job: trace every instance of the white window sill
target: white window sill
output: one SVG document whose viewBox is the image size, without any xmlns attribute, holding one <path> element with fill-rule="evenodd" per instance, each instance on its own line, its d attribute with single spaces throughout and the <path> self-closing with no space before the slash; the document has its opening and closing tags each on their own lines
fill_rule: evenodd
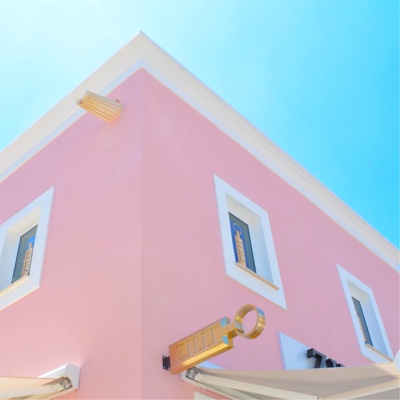
<svg viewBox="0 0 400 400">
<path fill-rule="evenodd" d="M 369 359 L 375 362 L 388 362 L 388 361 L 392 362 L 393 360 L 394 359 L 390 357 L 367 343 L 365 343 L 365 348 L 362 354 Z"/>
<path fill-rule="evenodd" d="M 0 310 L 8 306 L 39 288 L 39 283 L 32 280 L 28 275 L 19 279 L 13 283 L 6 287 L 0 291 Z"/>
<path fill-rule="evenodd" d="M 13 283 L 1 290 L 0 291 L 0 297 L 6 294 L 7 293 L 12 292 L 17 287 L 23 284 L 23 282 L 24 282 L 29 279 L 29 276 L 25 276 L 23 277 L 22 277 Z"/>
<path fill-rule="evenodd" d="M 264 283 L 272 287 L 273 289 L 277 290 L 281 289 L 278 286 L 269 281 L 258 274 L 249 269 L 245 266 L 239 263 L 236 263 L 236 266 L 241 269 L 245 271 L 250 274 L 257 279 L 261 280 Z"/>
<path fill-rule="evenodd" d="M 271 283 L 264 278 L 245 267 L 244 267 L 237 263 L 232 263 L 233 267 L 226 270 L 226 274 L 231 278 L 250 290 L 269 300 L 282 308 L 286 310 L 287 308 L 284 293 L 278 286 Z"/>
</svg>

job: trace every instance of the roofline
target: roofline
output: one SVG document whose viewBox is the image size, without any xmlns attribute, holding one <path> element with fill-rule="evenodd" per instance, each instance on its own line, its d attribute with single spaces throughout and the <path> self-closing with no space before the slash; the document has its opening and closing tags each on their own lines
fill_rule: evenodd
<svg viewBox="0 0 400 400">
<path fill-rule="evenodd" d="M 30 128 L 3 150 L 0 154 L 0 183 L 54 139 L 84 114 L 84 110 L 76 106 L 75 100 L 87 90 L 104 95 L 108 94 L 126 79 L 140 68 L 144 69 L 200 113 L 257 159 L 313 203 L 346 231 L 391 267 L 399 272 L 399 250 L 312 175 L 204 84 L 144 34 L 140 32 L 124 47 L 78 86 Z"/>
</svg>

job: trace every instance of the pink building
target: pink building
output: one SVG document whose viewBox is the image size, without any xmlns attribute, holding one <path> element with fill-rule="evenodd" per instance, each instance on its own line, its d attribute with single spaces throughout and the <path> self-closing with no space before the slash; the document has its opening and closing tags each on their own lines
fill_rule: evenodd
<svg viewBox="0 0 400 400">
<path fill-rule="evenodd" d="M 0 375 L 16 379 L 0 378 L 0 398 L 137 399 L 303 398 L 317 399 L 317 390 L 328 390 L 325 398 L 397 398 L 398 376 L 392 360 L 399 349 L 399 297 L 398 250 L 285 153 L 143 34 L 140 34 L 0 154 Z M 169 345 L 224 317 L 232 318 L 244 304 L 253 304 L 264 311 L 267 323 L 261 335 L 253 340 L 236 337 L 234 348 L 179 376 L 162 368 L 162 356 L 169 356 Z M 246 332 L 256 322 L 252 311 L 244 320 Z M 16 380 L 20 377 L 37 377 L 45 375 L 48 380 Z M 65 375 L 71 379 L 66 383 L 55 378 Z M 83 95 L 87 90 L 101 96 Z M 376 363 L 386 363 L 377 367 L 366 367 Z M 361 375 L 366 380 L 354 384 Z"/>
</svg>

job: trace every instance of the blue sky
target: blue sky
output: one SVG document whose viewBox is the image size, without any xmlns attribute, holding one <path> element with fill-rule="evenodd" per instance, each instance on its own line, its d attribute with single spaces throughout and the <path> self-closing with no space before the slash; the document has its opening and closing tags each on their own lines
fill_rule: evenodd
<svg viewBox="0 0 400 400">
<path fill-rule="evenodd" d="M 395 245 L 399 245 L 399 6 L 396 0 L 143 0 L 0 0 L 0 75 L 2 91 L 0 106 L 2 126 L 0 132 L 0 150 L 28 128 L 141 30 L 212 89 L 308 170 Z"/>
</svg>

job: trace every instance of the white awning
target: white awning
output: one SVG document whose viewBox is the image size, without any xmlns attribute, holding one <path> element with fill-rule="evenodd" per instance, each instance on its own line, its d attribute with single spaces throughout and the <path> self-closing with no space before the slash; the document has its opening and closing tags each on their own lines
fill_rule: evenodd
<svg viewBox="0 0 400 400">
<path fill-rule="evenodd" d="M 53 399 L 66 394 L 77 389 L 79 384 L 79 377 L 80 369 L 73 365 L 69 364 L 48 373 L 44 375 L 44 377 L 35 378 L 17 377 L 0 377 L 0 399 L 5 399 L 9 400 L 14 399 L 34 400 Z"/>
<path fill-rule="evenodd" d="M 193 368 L 182 374 L 184 380 L 232 399 L 262 399 L 315 400 L 322 399 L 327 400 L 366 399 L 381 400 L 379 399 L 394 400 L 400 398 L 399 382 L 399 371 L 393 362 L 366 366 L 297 370 L 262 371 L 221 370 Z"/>
</svg>

